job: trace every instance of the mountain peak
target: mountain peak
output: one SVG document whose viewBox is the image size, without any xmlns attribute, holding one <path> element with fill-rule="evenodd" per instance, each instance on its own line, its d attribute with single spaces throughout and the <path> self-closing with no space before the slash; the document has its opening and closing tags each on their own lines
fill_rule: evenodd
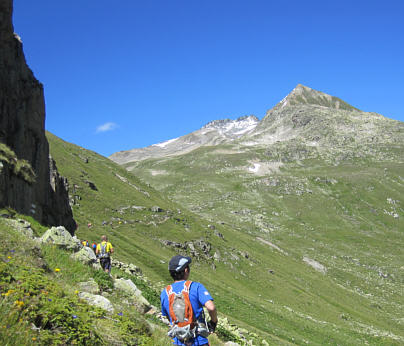
<svg viewBox="0 0 404 346">
<path fill-rule="evenodd" d="M 285 106 L 306 105 L 314 105 L 321 106 L 329 108 L 349 110 L 350 111 L 358 109 L 350 105 L 337 97 L 315 90 L 302 84 L 298 84 L 285 98 L 281 100 L 277 107 L 284 108 Z"/>
</svg>

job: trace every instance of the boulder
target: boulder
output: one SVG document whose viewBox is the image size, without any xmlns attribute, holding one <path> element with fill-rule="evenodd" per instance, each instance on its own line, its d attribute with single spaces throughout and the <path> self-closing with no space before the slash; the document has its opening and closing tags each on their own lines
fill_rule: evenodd
<svg viewBox="0 0 404 346">
<path fill-rule="evenodd" d="M 93 263 L 92 262 L 92 267 L 97 270 L 102 270 L 102 268 L 99 262 L 98 261 Z"/>
<path fill-rule="evenodd" d="M 133 264 L 131 262 L 128 267 L 129 271 L 132 273 L 136 273 L 141 275 L 142 273 L 141 269 Z"/>
<path fill-rule="evenodd" d="M 89 247 L 85 246 L 77 252 L 72 254 L 71 257 L 76 260 L 89 265 L 97 262 L 97 260 L 96 255 L 95 255 L 93 250 Z"/>
<path fill-rule="evenodd" d="M 88 293 L 95 294 L 99 293 L 99 287 L 97 283 L 96 283 L 94 279 L 90 279 L 90 280 L 86 282 L 82 282 L 78 283 L 78 287 L 80 291 L 83 291 Z"/>
<path fill-rule="evenodd" d="M 7 223 L 11 225 L 17 230 L 24 235 L 29 238 L 34 239 L 34 233 L 31 227 L 31 224 L 28 222 L 22 219 L 12 220 L 14 219 L 10 219 L 6 221 L 8 222 Z"/>
<path fill-rule="evenodd" d="M 106 298 L 100 295 L 97 295 L 86 292 L 80 292 L 78 295 L 79 298 L 85 300 L 89 305 L 96 306 L 105 310 L 112 313 L 114 312 L 114 310 L 113 306 L 110 301 Z"/>
<path fill-rule="evenodd" d="M 59 247 L 66 249 L 70 249 L 75 251 L 79 250 L 82 246 L 79 239 L 72 237 L 70 233 L 62 226 L 57 227 L 53 227 L 47 230 L 40 238 L 40 242 L 43 243 L 55 244 Z"/>
<path fill-rule="evenodd" d="M 120 278 L 122 279 L 117 279 L 114 281 L 114 285 L 115 289 L 122 291 L 133 299 L 133 303 L 136 309 L 142 313 L 144 313 L 148 312 L 151 308 L 151 306 L 147 299 L 143 297 L 142 293 L 131 280 Z"/>
<path fill-rule="evenodd" d="M 323 274 L 325 274 L 327 273 L 327 269 L 325 266 L 318 262 L 305 256 L 303 257 L 303 261 L 312 267 L 317 271 L 318 271 Z"/>
</svg>

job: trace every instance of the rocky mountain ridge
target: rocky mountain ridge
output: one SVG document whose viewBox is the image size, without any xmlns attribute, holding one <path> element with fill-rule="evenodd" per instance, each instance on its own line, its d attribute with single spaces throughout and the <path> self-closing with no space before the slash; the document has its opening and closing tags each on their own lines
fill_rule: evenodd
<svg viewBox="0 0 404 346">
<path fill-rule="evenodd" d="M 207 146 L 230 143 L 243 136 L 253 131 L 259 122 L 257 117 L 252 115 L 241 117 L 235 120 L 227 119 L 211 121 L 200 129 L 184 136 L 149 146 L 145 148 L 123 151 L 112 154 L 109 158 L 120 164 L 125 164 L 132 161 L 137 161 L 151 158 L 169 156 L 181 155 L 196 149 L 202 146 Z"/>
<path fill-rule="evenodd" d="M 329 95 L 320 91 L 315 90 L 302 84 L 298 84 L 290 93 L 275 106 L 275 108 L 283 108 L 287 106 L 299 105 L 308 104 L 326 107 L 329 108 L 349 110 L 359 110 L 337 97 Z"/>
<path fill-rule="evenodd" d="M 404 123 L 390 119 L 376 113 L 364 112 L 338 98 L 302 85 L 298 84 L 290 93 L 269 111 L 261 121 L 253 116 L 240 118 L 233 121 L 229 119 L 212 121 L 200 129 L 187 135 L 145 148 L 119 152 L 109 156 L 114 161 L 131 167 L 130 162 L 139 161 L 152 158 L 162 158 L 175 155 L 181 155 L 203 146 L 218 146 L 225 143 L 229 144 L 236 151 L 247 151 L 252 147 L 265 149 L 271 146 L 270 155 L 274 160 L 284 160 L 282 152 L 290 151 L 287 147 L 291 148 L 292 152 L 299 152 L 295 159 L 311 158 L 320 156 L 328 160 L 338 160 L 348 157 L 378 156 L 380 146 L 403 142 Z"/>
<path fill-rule="evenodd" d="M 379 159 L 386 157 L 385 146 L 404 146 L 404 123 L 396 120 L 390 119 L 376 113 L 361 111 L 337 98 L 303 86 L 299 84 L 290 94 L 269 111 L 253 131 L 239 141 L 240 146 L 266 149 L 270 160 L 290 161 L 292 159 L 299 160 L 311 158 L 322 158 L 333 164 L 348 159 L 369 157 Z M 398 154 L 390 150 L 391 158 Z"/>
<path fill-rule="evenodd" d="M 26 63 L 20 38 L 14 33 L 12 21 L 12 13 L 13 5 L 12 0 L 5 0 L 0 3 L 0 66 L 0 142 L 1 146 L 0 161 L 0 207 L 10 207 L 22 213 L 32 216 L 39 221 L 49 225 L 63 225 L 72 233 L 76 227 L 68 200 L 67 181 L 58 174 L 55 163 L 49 155 L 49 146 L 45 136 L 45 106 L 43 88 L 42 84 L 36 79 Z M 17 169 L 21 174 L 16 174 L 16 166 L 24 169 Z"/>
</svg>

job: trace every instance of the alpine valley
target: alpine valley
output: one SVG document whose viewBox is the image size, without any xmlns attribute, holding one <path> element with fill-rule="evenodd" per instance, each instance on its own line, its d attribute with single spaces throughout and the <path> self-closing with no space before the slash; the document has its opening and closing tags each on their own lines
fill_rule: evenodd
<svg viewBox="0 0 404 346">
<path fill-rule="evenodd" d="M 43 87 L 26 63 L 21 38 L 14 33 L 12 21 L 13 0 L 1 0 L 0 6 L 0 251 L 0 345 L 171 345 L 166 322 L 159 312 L 159 294 L 171 280 L 167 268 L 168 260 L 177 253 L 192 256 L 191 280 L 202 282 L 214 298 L 220 316 L 216 332 L 208 338 L 211 345 L 404 345 L 404 340 L 404 158 L 404 123 L 373 113 L 363 112 L 340 99 L 299 84 L 261 120 L 251 114 L 234 120 L 215 120 L 193 133 L 145 148 L 116 153 L 108 158 L 63 140 L 45 130 L 45 104 Z M 114 247 L 112 276 L 100 270 L 93 251 L 85 243 L 98 242 L 105 233 Z"/>
<path fill-rule="evenodd" d="M 215 121 L 190 134 L 145 148 L 115 153 L 110 158 L 174 201 L 208 221 L 212 228 L 207 227 L 205 239 L 216 239 L 207 259 L 212 265 L 204 280 L 212 286 L 217 297 L 219 310 L 231 320 L 270 336 L 273 343 L 358 345 L 363 344 L 403 344 L 404 271 L 402 246 L 404 237 L 404 124 L 375 113 L 363 112 L 340 99 L 299 84 L 260 121 L 253 116 Z M 224 236 L 217 232 L 216 227 L 227 229 Z M 192 246 L 186 250 L 192 254 Z"/>
</svg>

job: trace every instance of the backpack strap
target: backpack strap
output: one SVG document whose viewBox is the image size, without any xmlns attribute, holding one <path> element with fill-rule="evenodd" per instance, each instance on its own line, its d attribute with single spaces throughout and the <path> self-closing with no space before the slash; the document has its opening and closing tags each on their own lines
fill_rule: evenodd
<svg viewBox="0 0 404 346">
<path fill-rule="evenodd" d="M 183 292 L 185 292 L 189 293 L 191 284 L 192 284 L 192 281 L 189 280 L 184 283 L 184 287 Z"/>
<path fill-rule="evenodd" d="M 173 290 L 171 285 L 168 285 L 166 288 L 166 292 L 168 297 L 169 305 L 169 314 L 173 325 L 177 323 L 177 318 L 173 309 L 173 302 L 176 294 Z"/>
<path fill-rule="evenodd" d="M 192 283 L 193 282 L 188 280 L 184 283 L 184 287 L 182 291 L 183 297 L 184 295 L 185 309 L 185 316 L 189 316 L 188 317 L 187 321 L 182 322 L 178 323 L 178 326 L 181 327 L 190 324 L 192 330 L 195 326 L 195 320 L 192 307 L 189 296 L 190 287 Z"/>
</svg>

